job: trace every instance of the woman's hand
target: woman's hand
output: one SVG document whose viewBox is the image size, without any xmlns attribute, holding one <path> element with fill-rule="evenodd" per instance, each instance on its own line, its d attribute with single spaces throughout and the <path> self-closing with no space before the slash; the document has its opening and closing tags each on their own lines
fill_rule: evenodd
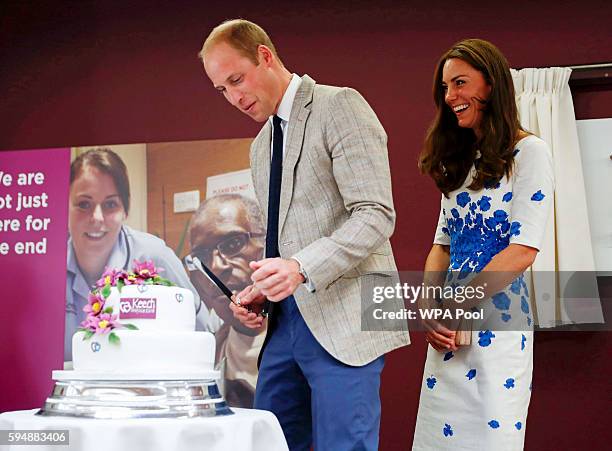
<svg viewBox="0 0 612 451">
<path fill-rule="evenodd" d="M 424 319 L 422 322 L 426 330 L 425 339 L 436 351 L 442 352 L 455 351 L 458 349 L 455 342 L 456 331 L 448 329 L 436 320 L 428 319 Z"/>
</svg>

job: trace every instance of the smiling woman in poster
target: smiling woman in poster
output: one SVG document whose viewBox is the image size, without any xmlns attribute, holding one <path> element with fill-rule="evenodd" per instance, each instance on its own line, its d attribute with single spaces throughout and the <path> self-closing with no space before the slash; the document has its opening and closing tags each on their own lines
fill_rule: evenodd
<svg viewBox="0 0 612 451">
<path fill-rule="evenodd" d="M 167 247 L 164 241 L 151 234 L 135 230 L 123 224 L 128 214 L 130 206 L 130 189 L 126 166 L 118 155 L 109 149 L 98 148 L 87 151 L 77 157 L 71 165 L 69 203 L 69 232 L 67 260 L 66 299 L 66 314 L 64 352 L 64 361 L 71 361 L 71 344 L 72 336 L 86 316 L 82 309 L 86 305 L 89 291 L 107 267 L 128 270 L 132 265 L 134 260 L 153 260 L 156 267 L 165 269 L 161 275 L 177 285 L 191 290 L 195 298 L 195 304 L 199 311 L 200 300 L 187 275 L 180 261 L 171 249 Z"/>
<path fill-rule="evenodd" d="M 426 321 L 426 339 L 429 343 L 421 390 L 413 450 L 522 450 L 531 391 L 533 339 L 533 314 L 523 273 L 534 261 L 542 242 L 553 199 L 553 174 L 551 153 L 545 142 L 521 128 L 516 107 L 513 83 L 507 61 L 500 51 L 489 42 L 477 39 L 467 39 L 456 44 L 441 57 L 434 76 L 434 96 L 437 112 L 419 161 L 422 172 L 432 177 L 442 194 L 439 221 L 432 248 L 426 262 L 425 271 L 445 273 L 447 287 L 459 282 L 467 275 L 471 286 L 487 286 L 483 299 L 463 303 L 462 307 L 483 309 L 486 319 L 475 331 L 468 331 L 472 344 L 456 345 L 456 332 L 434 321 Z"/>
</svg>

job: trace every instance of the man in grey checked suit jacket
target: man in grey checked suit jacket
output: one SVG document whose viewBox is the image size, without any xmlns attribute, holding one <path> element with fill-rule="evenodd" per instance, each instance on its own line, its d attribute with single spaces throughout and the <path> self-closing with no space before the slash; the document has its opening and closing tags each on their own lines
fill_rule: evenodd
<svg viewBox="0 0 612 451">
<path fill-rule="evenodd" d="M 307 75 L 299 77 L 285 68 L 267 34 L 256 24 L 241 19 L 226 22 L 215 28 L 207 38 L 200 54 L 206 72 L 215 87 L 236 108 L 264 125 L 252 144 L 250 156 L 253 181 L 257 197 L 265 215 L 268 207 L 273 128 L 271 116 L 281 125 L 284 141 L 278 227 L 278 256 L 251 263 L 253 284 L 236 296 L 242 306 L 250 305 L 254 313 L 241 306 L 231 306 L 236 317 L 247 326 L 256 328 L 262 326 L 263 318 L 257 314 L 266 298 L 275 304 L 269 319 L 268 334 L 262 353 L 254 407 L 273 411 L 278 418 L 291 449 L 309 449 L 312 443 L 317 450 L 377 449 L 380 414 L 379 385 L 384 353 L 410 343 L 405 323 L 395 330 L 377 331 L 362 330 L 361 284 L 364 277 L 380 278 L 382 284 L 396 268 L 389 240 L 395 221 L 385 133 L 375 114 L 360 94 L 352 89 L 319 85 Z"/>
</svg>

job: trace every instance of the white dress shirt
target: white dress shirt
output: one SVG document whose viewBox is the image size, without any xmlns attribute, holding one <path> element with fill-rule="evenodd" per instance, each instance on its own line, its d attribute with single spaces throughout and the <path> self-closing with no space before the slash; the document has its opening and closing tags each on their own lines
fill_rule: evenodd
<svg viewBox="0 0 612 451">
<path fill-rule="evenodd" d="M 303 80 L 298 75 L 294 73 L 280 103 L 276 114 L 281 120 L 281 126 L 283 133 L 283 158 L 285 155 L 285 151 L 287 136 L 288 125 L 290 118 L 292 108 L 296 94 Z M 304 272 L 305 278 L 304 286 L 311 292 L 315 292 L 315 288 L 312 282 L 308 278 Z M 272 133 L 271 146 L 271 157 L 272 159 L 273 147 L 273 137 L 274 133 Z M 273 128 L 273 116 L 270 116 L 269 120 Z M 296 258 L 292 258 L 297 261 L 302 269 L 302 263 Z"/>
</svg>

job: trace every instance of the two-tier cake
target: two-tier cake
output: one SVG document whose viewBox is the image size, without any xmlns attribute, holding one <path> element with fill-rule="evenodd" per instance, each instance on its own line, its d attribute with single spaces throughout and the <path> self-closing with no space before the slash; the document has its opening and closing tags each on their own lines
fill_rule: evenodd
<svg viewBox="0 0 612 451">
<path fill-rule="evenodd" d="M 57 381 L 52 394 L 47 400 L 40 414 L 112 418 L 143 417 L 209 416 L 230 413 L 214 381 L 220 377 L 214 369 L 215 337 L 208 332 L 195 331 L 195 314 L 194 297 L 190 290 L 174 286 L 160 276 L 151 262 L 135 262 L 132 272 L 107 270 L 90 295 L 84 310 L 88 315 L 72 339 L 73 369 L 53 371 L 53 379 Z"/>
</svg>

